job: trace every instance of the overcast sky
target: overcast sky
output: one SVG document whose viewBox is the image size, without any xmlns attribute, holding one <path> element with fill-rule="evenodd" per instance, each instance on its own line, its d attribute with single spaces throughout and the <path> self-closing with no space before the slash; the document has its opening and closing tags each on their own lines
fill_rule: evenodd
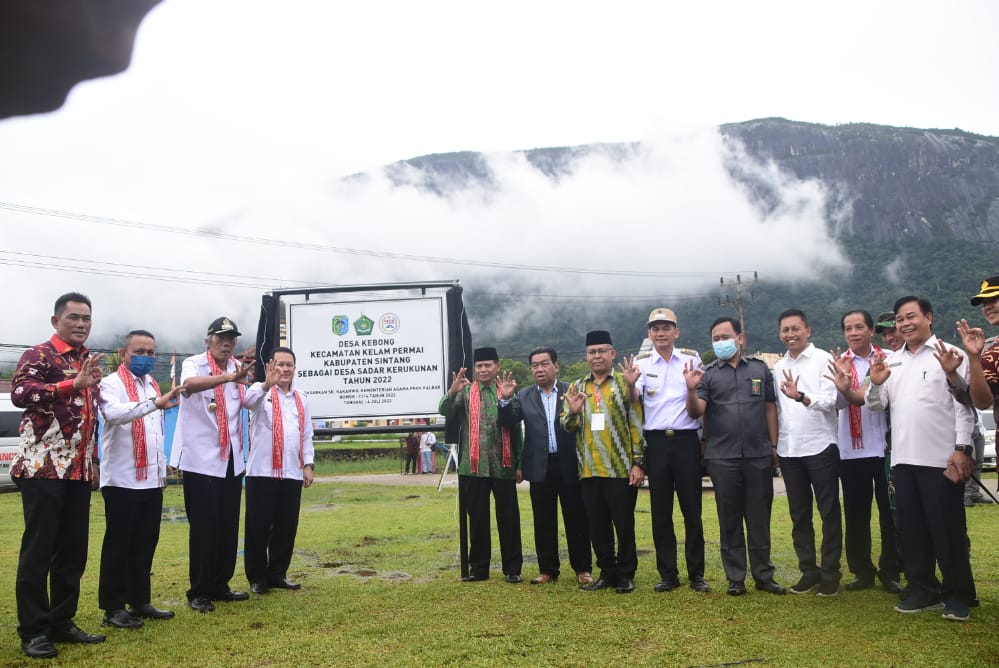
<svg viewBox="0 0 999 668">
<path fill-rule="evenodd" d="M 168 335 L 167 348 L 194 340 L 217 314 L 231 315 L 252 335 L 262 286 L 438 279 L 485 280 L 495 285 L 544 281 L 549 292 L 669 296 L 698 289 L 690 283 L 652 277 L 621 278 L 509 270 L 497 273 L 442 261 L 451 258 L 553 267 L 679 272 L 717 283 L 717 272 L 759 270 L 765 276 L 787 278 L 815 264 L 842 262 L 829 242 L 823 212 L 827 194 L 821 184 L 797 182 L 757 165 L 779 187 L 785 205 L 764 219 L 726 175 L 724 160 L 739 159 L 737 148 L 724 146 L 714 126 L 768 116 L 828 124 L 855 122 L 949 128 L 999 136 L 998 4 L 987 0 L 940 2 L 674 2 L 361 2 L 222 0 L 164 0 L 142 23 L 131 68 L 121 75 L 78 85 L 60 112 L 0 121 L 0 281 L 7 287 L 0 343 L 33 343 L 48 336 L 52 300 L 65 290 L 81 290 L 95 299 L 95 338 L 139 326 Z M 442 199 L 382 182 L 343 184 L 339 177 L 418 155 L 460 150 L 490 151 L 500 188 Z M 555 185 L 508 152 L 526 148 L 640 140 L 646 148 L 623 166 L 596 155 L 571 177 Z M 426 257 L 423 261 L 392 260 L 154 231 L 153 225 Z M 142 223 L 140 228 L 12 210 L 9 204 Z M 768 259 L 746 263 L 744 242 L 767 234 Z M 147 267 L 167 268 L 170 281 L 148 281 L 133 275 L 155 273 Z M 119 272 L 116 277 L 58 270 L 77 267 Z M 635 244 L 608 244 L 624 234 Z"/>
</svg>

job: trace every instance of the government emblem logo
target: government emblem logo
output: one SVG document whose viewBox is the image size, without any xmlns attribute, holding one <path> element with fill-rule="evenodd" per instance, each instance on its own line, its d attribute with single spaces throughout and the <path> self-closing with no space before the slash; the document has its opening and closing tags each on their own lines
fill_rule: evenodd
<svg viewBox="0 0 999 668">
<path fill-rule="evenodd" d="M 338 336 L 345 336 L 349 331 L 349 319 L 347 315 L 335 315 L 332 319 L 332 332 Z"/>
<path fill-rule="evenodd" d="M 395 334 L 400 329 L 400 319 L 395 313 L 387 313 L 382 315 L 379 321 L 379 328 L 384 334 L 391 335 Z"/>
<path fill-rule="evenodd" d="M 374 325 L 374 321 L 365 315 L 362 314 L 358 319 L 354 321 L 354 325 L 355 333 L 359 336 L 370 336 L 372 333 Z"/>
</svg>

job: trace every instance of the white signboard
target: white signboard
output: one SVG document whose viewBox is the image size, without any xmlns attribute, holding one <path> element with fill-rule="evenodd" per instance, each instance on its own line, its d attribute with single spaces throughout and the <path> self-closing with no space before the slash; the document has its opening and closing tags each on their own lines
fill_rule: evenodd
<svg viewBox="0 0 999 668">
<path fill-rule="evenodd" d="M 312 417 L 336 419 L 436 414 L 440 399 L 446 391 L 446 335 L 444 297 L 419 297 L 403 299 L 290 304 L 288 318 L 288 341 L 297 358 L 295 387 L 309 394 Z"/>
</svg>

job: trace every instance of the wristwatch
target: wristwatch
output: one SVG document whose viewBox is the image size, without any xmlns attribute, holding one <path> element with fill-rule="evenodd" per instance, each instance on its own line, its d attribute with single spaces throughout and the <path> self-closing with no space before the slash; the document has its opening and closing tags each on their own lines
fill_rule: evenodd
<svg viewBox="0 0 999 668">
<path fill-rule="evenodd" d="M 973 457 L 974 451 L 973 446 L 969 445 L 955 445 L 955 452 L 961 452 L 969 457 Z"/>
<path fill-rule="evenodd" d="M 799 395 L 795 398 L 795 402 L 802 403 L 806 397 L 805 393 L 799 391 Z"/>
</svg>

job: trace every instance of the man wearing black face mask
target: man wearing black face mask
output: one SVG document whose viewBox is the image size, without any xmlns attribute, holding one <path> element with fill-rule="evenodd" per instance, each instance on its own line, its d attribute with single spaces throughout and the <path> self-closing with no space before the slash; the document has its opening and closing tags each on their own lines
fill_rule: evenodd
<svg viewBox="0 0 999 668">
<path fill-rule="evenodd" d="M 130 331 L 119 353 L 121 361 L 117 371 L 102 380 L 100 408 L 106 425 L 102 435 L 101 488 L 105 503 L 106 529 L 102 549 L 99 588 L 99 605 L 105 612 L 102 625 L 120 628 L 137 628 L 143 626 L 143 618 L 168 619 L 174 616 L 173 612 L 156 608 L 151 602 L 150 576 L 153 557 L 159 536 L 166 468 L 164 449 L 164 420 L 161 411 L 176 405 L 180 388 L 176 388 L 161 396 L 158 385 L 150 374 L 155 362 L 155 341 L 152 334 L 144 330 Z"/>
</svg>

